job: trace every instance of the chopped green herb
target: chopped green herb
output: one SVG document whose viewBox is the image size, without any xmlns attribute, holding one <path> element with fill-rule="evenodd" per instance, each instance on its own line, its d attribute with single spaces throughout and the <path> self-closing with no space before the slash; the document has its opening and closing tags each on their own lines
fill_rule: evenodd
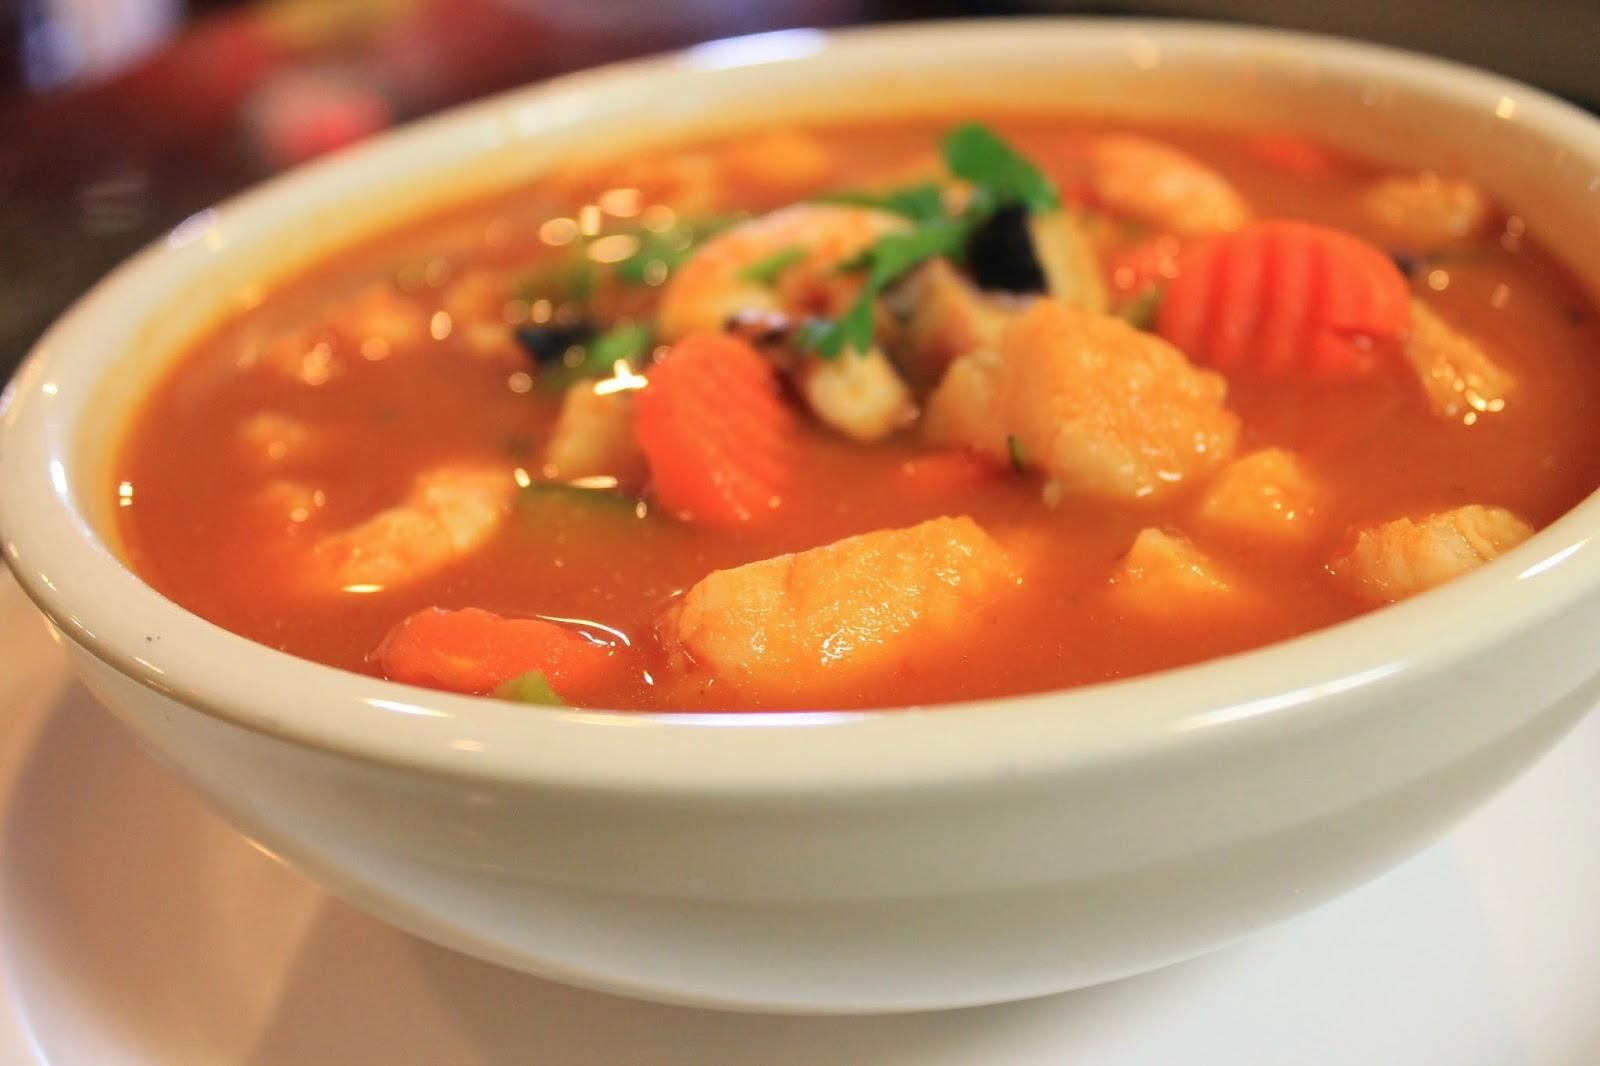
<svg viewBox="0 0 1600 1066">
<path fill-rule="evenodd" d="M 821 202 L 874 208 L 900 215 L 917 222 L 940 218 L 945 215 L 942 189 L 938 184 L 929 182 L 881 193 L 858 191 L 847 191 L 824 194 L 816 199 Z"/>
<path fill-rule="evenodd" d="M 547 389 L 562 390 L 579 380 L 610 375 L 617 361 L 623 360 L 640 365 L 653 346 L 653 328 L 649 322 L 624 322 L 594 336 L 585 342 L 570 349 L 567 358 L 577 357 L 571 362 L 563 361 L 552 366 L 538 378 Z"/>
<path fill-rule="evenodd" d="M 568 706 L 567 702 L 555 692 L 542 672 L 533 671 L 521 675 L 503 683 L 495 689 L 493 694 L 496 698 L 528 704 L 564 707 Z"/>
<path fill-rule="evenodd" d="M 588 361 L 600 364 L 608 372 L 618 359 L 637 360 L 650 350 L 653 340 L 653 328 L 648 322 L 622 323 L 595 337 L 588 345 Z"/>
<path fill-rule="evenodd" d="M 797 245 L 791 245 L 771 254 L 742 269 L 738 274 L 741 279 L 759 284 L 770 285 L 787 269 L 804 259 L 807 254 L 806 249 Z"/>
<path fill-rule="evenodd" d="M 974 185 L 973 204 L 968 211 L 982 214 L 1008 203 L 1022 203 L 1031 211 L 1046 211 L 1060 207 L 1059 197 L 1054 186 L 1046 176 L 990 129 L 978 123 L 968 123 L 951 130 L 943 141 L 944 160 L 950 172 Z"/>
<path fill-rule="evenodd" d="M 867 271 L 867 280 L 856 303 L 837 321 L 814 323 L 800 332 L 801 343 L 825 358 L 834 358 L 849 347 L 862 354 L 872 345 L 874 326 L 873 304 L 889 284 L 922 262 L 940 256 L 959 261 L 971 232 L 1001 207 L 1019 203 L 1031 211 L 1046 211 L 1060 207 L 1059 197 L 1049 179 L 987 127 L 968 123 L 949 132 L 943 145 L 946 164 L 953 174 L 973 184 L 973 197 L 962 219 L 945 215 L 937 186 L 917 186 L 876 199 L 874 206 L 896 205 L 917 224 L 911 231 L 887 235 L 839 267 L 845 271 Z"/>
<path fill-rule="evenodd" d="M 848 348 L 859 354 L 865 354 L 873 344 L 875 329 L 875 316 L 872 296 L 865 290 L 862 295 L 841 318 L 836 320 L 818 319 L 807 321 L 796 335 L 801 347 L 814 351 L 823 358 L 830 359 L 836 358 Z"/>
<path fill-rule="evenodd" d="M 1144 288 L 1128 303 L 1117 312 L 1119 316 L 1133 326 L 1142 330 L 1150 330 L 1154 325 L 1164 292 L 1164 286 L 1153 283 Z"/>
<path fill-rule="evenodd" d="M 967 226 L 955 219 L 943 218 L 929 221 L 908 232 L 887 234 L 862 252 L 840 264 L 839 270 L 849 272 L 867 270 L 869 287 L 881 288 L 927 259 L 937 256 L 958 257 L 967 234 Z"/>
<path fill-rule="evenodd" d="M 1007 449 L 1012 468 L 1018 472 L 1023 472 L 1025 468 L 1025 462 L 1021 442 L 1015 434 L 1007 434 Z"/>
<path fill-rule="evenodd" d="M 884 288 L 917 265 L 936 256 L 958 257 L 967 233 L 967 224 L 955 219 L 941 218 L 926 222 L 910 231 L 887 235 L 859 254 L 841 264 L 839 270 L 848 272 L 867 271 L 867 279 L 862 291 L 845 315 L 836 321 L 805 329 L 801 333 L 802 342 L 825 358 L 834 358 L 848 348 L 864 354 L 872 345 L 875 325 L 874 303 Z"/>
</svg>

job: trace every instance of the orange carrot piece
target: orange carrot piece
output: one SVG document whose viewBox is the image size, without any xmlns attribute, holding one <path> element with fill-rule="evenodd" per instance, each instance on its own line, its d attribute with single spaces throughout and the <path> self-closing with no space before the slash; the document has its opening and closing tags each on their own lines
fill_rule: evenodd
<svg viewBox="0 0 1600 1066">
<path fill-rule="evenodd" d="M 451 611 L 429 607 L 405 618 L 385 636 L 371 657 L 388 680 L 470 694 L 489 694 L 503 683 L 533 671 L 541 672 L 555 691 L 568 698 L 594 685 L 611 670 L 617 652 L 613 646 L 596 642 L 573 628 L 540 619 L 508 618 L 477 607 Z"/>
<path fill-rule="evenodd" d="M 739 525 L 770 518 L 786 486 L 794 418 L 779 395 L 775 369 L 747 343 L 723 334 L 694 334 L 681 341 L 649 373 L 649 382 L 635 400 L 635 434 L 649 466 L 653 495 L 662 506 L 690 520 L 713 525 Z"/>
<path fill-rule="evenodd" d="M 1292 220 L 1259 221 L 1183 249 L 1157 316 L 1156 331 L 1196 361 L 1225 369 L 1248 366 L 1274 376 L 1297 371 L 1320 379 L 1359 376 L 1376 368 L 1380 346 L 1397 338 L 1409 324 L 1409 284 L 1384 252 L 1343 231 Z"/>
<path fill-rule="evenodd" d="M 993 480 L 1002 473 L 1002 468 L 991 460 L 974 452 L 963 450 L 929 453 L 903 462 L 898 469 L 901 483 L 915 490 L 917 494 L 938 497 L 957 496 Z"/>
</svg>

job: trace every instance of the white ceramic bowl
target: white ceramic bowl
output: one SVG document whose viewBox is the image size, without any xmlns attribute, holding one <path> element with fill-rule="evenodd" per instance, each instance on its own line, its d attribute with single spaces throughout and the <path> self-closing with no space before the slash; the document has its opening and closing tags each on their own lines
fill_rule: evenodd
<svg viewBox="0 0 1600 1066">
<path fill-rule="evenodd" d="M 0 516 L 7 562 L 61 635 L 86 683 L 140 738 L 249 835 L 360 906 L 440 943 L 557 979 L 664 1000 L 779 1010 L 878 1011 L 954 1006 L 1025 997 L 1108 980 L 1200 952 L 1325 900 L 1418 849 L 1531 761 L 1588 710 L 1597 692 L 1594 634 L 1600 630 L 1600 502 L 1593 498 L 1497 563 L 1414 601 L 1265 650 L 1126 682 L 927 711 L 703 718 L 545 710 L 408 688 L 298 660 L 224 632 L 165 600 L 123 567 L 112 540 L 106 456 L 137 399 L 187 336 L 295 266 L 428 204 L 532 176 L 556 161 L 766 120 L 956 107 L 1044 106 L 1126 117 L 1294 127 L 1395 161 L 1461 172 L 1496 192 L 1593 286 L 1600 278 L 1600 123 L 1528 87 L 1414 55 L 1276 32 L 1131 22 L 1023 21 L 900 27 L 830 35 L 799 31 L 702 46 L 682 54 L 578 75 L 466 108 L 293 173 L 189 222 L 112 274 L 49 331 L 11 386 L 0 423 Z"/>
</svg>

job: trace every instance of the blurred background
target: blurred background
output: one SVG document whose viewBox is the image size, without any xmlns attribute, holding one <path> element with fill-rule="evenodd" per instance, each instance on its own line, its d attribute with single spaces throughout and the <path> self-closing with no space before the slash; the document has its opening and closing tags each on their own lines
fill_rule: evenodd
<svg viewBox="0 0 1600 1066">
<path fill-rule="evenodd" d="M 805 25 L 831 26 L 925 18 L 1058 12 L 1215 18 L 1294 27 L 1402 45 L 1511 74 L 1593 108 L 1600 106 L 1600 1 L 1582 0 L 1160 0 L 1102 3 L 1041 0 L 993 3 L 923 0 L 0 0 L 0 382 L 6 378 L 39 333 L 65 306 L 122 258 L 195 211 L 288 166 L 451 104 L 570 70 L 725 36 Z"/>
</svg>

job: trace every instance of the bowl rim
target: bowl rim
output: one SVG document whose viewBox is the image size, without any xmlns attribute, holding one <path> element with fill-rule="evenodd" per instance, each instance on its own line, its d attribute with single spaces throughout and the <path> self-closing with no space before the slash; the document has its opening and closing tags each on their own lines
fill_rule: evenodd
<svg viewBox="0 0 1600 1066">
<path fill-rule="evenodd" d="M 303 660 L 228 632 L 172 603 L 136 576 L 93 531 L 59 458 L 76 426 L 57 399 L 94 342 L 99 320 L 172 250 L 160 241 L 121 265 L 71 307 L 38 342 L 0 399 L 0 551 L 28 596 L 72 644 L 135 681 L 201 713 L 295 745 L 381 764 L 460 776 L 629 793 L 839 796 L 882 790 L 914 791 L 1112 768 L 1216 745 L 1235 746 L 1372 706 L 1373 697 L 1393 693 L 1547 620 L 1600 586 L 1600 494 L 1593 495 L 1499 561 L 1418 598 L 1263 648 L 1133 678 L 1029 695 L 905 709 L 724 714 L 624 712 L 535 708 L 406 686 Z M 1287 31 L 1173 21 L 1047 17 L 914 23 L 833 31 L 793 30 L 732 39 L 568 75 L 458 107 L 260 184 L 214 209 L 219 223 L 281 207 L 320 183 L 353 175 L 484 118 L 559 103 L 569 111 L 701 71 L 832 57 L 860 65 L 910 49 L 948 48 L 951 40 L 992 52 L 1042 34 L 1121 49 L 1152 47 L 1221 63 L 1244 48 L 1261 48 L 1344 78 L 1379 77 L 1419 92 L 1487 105 L 1510 99 L 1517 120 L 1578 152 L 1600 174 L 1600 121 L 1530 86 L 1454 63 L 1385 47 Z M 86 390 L 115 357 L 103 354 L 93 370 L 76 370 Z"/>
</svg>

